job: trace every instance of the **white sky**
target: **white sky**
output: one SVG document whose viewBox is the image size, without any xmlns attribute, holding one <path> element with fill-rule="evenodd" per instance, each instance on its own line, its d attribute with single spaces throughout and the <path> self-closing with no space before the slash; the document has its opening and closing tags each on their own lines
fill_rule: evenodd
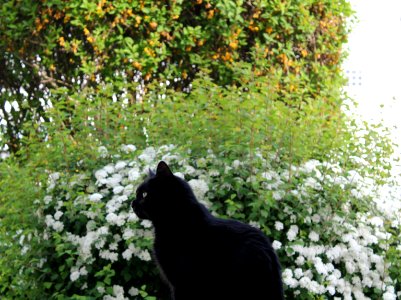
<svg viewBox="0 0 401 300">
<path fill-rule="evenodd" d="M 356 13 L 358 20 L 353 26 L 348 45 L 349 56 L 343 67 L 350 80 L 347 89 L 349 95 L 355 99 L 359 104 L 355 111 L 365 119 L 375 123 L 380 122 L 393 129 L 394 140 L 401 145 L 401 0 L 350 0 Z"/>
</svg>

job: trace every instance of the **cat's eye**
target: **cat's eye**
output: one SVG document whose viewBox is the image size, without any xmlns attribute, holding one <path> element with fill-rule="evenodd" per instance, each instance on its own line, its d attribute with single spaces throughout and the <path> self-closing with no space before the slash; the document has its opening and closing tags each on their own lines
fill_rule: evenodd
<svg viewBox="0 0 401 300">
<path fill-rule="evenodd" d="M 142 198 L 145 198 L 147 195 L 147 193 L 145 192 L 142 193 Z"/>
</svg>

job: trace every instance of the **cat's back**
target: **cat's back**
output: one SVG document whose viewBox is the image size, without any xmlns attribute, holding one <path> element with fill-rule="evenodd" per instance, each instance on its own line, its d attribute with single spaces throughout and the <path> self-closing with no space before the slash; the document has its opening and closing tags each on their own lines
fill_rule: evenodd
<svg viewBox="0 0 401 300">
<path fill-rule="evenodd" d="M 234 299 L 245 299 L 235 297 L 248 293 L 253 294 L 254 299 L 282 299 L 281 269 L 277 256 L 268 239 L 260 230 L 249 225 L 233 220 L 226 220 L 215 218 L 210 220 L 203 242 L 201 240 L 204 256 L 204 263 L 209 266 L 205 271 L 213 275 L 220 285 L 226 285 L 232 288 L 233 295 Z M 261 295 L 271 295 L 267 298 L 261 298 Z M 211 262 L 209 265 L 207 261 Z"/>
<path fill-rule="evenodd" d="M 186 230 L 184 235 L 180 235 L 179 240 L 166 240 L 154 246 L 161 269 L 165 272 L 170 283 L 176 287 L 176 300 L 196 300 L 200 299 L 219 300 L 241 300 L 245 299 L 266 300 L 282 300 L 281 270 L 277 257 L 268 239 L 261 231 L 246 224 L 232 220 L 225 220 L 212 217 L 207 222 L 190 230 Z M 180 297 L 180 293 L 184 293 L 184 297 Z"/>
</svg>

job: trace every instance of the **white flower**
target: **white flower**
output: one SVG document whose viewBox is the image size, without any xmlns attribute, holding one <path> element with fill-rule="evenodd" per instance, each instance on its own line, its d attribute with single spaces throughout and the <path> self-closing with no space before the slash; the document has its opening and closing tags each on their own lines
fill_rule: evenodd
<svg viewBox="0 0 401 300">
<path fill-rule="evenodd" d="M 101 235 L 105 235 L 109 233 L 109 228 L 107 226 L 103 226 L 99 228 L 98 227 L 97 234 Z"/>
<path fill-rule="evenodd" d="M 299 230 L 297 225 L 291 225 L 291 226 L 288 232 L 287 233 L 287 237 L 289 241 L 290 241 L 294 240 L 297 235 Z"/>
<path fill-rule="evenodd" d="M 57 232 L 59 232 L 63 231 L 64 227 L 64 224 L 62 222 L 54 220 L 52 215 L 46 215 L 45 220 L 45 224 L 46 222 L 47 227 L 51 228 Z"/>
<path fill-rule="evenodd" d="M 149 252 L 147 251 L 149 250 L 144 250 L 140 252 L 138 256 L 138 258 L 144 261 L 149 261 L 151 260 L 151 256 Z"/>
<path fill-rule="evenodd" d="M 106 170 L 102 169 L 95 171 L 95 178 L 99 180 L 99 179 L 103 179 L 107 177 L 108 176 L 108 172 Z"/>
<path fill-rule="evenodd" d="M 299 265 L 303 265 L 305 261 L 305 258 L 302 256 L 298 256 L 296 260 L 295 261 L 296 264 Z"/>
<path fill-rule="evenodd" d="M 140 179 L 140 174 L 139 169 L 135 168 L 133 168 L 128 171 L 128 179 L 131 181 L 136 181 L 139 177 Z"/>
<path fill-rule="evenodd" d="M 296 268 L 294 271 L 294 276 L 299 279 L 300 278 L 304 275 L 302 269 L 300 268 Z"/>
<path fill-rule="evenodd" d="M 48 205 L 52 200 L 52 196 L 46 195 L 48 196 L 45 196 L 43 200 L 46 205 Z"/>
<path fill-rule="evenodd" d="M 118 253 L 112 252 L 108 250 L 104 250 L 99 252 L 99 256 L 104 259 L 112 261 L 118 261 Z"/>
<path fill-rule="evenodd" d="M 179 172 L 175 172 L 174 175 L 180 178 L 185 180 L 185 175 L 183 173 Z"/>
<path fill-rule="evenodd" d="M 85 276 L 89 273 L 88 272 L 85 266 L 81 267 L 79 271 L 80 275 Z"/>
<path fill-rule="evenodd" d="M 119 185 L 123 178 L 122 179 L 122 175 L 118 174 L 113 174 L 111 178 L 110 176 L 106 181 L 106 185 L 110 187 L 111 188 L 113 188 Z"/>
<path fill-rule="evenodd" d="M 58 172 L 54 172 L 56 173 L 52 173 L 49 175 L 49 179 L 54 182 L 58 180 L 60 177 L 60 173 Z"/>
<path fill-rule="evenodd" d="M 285 192 L 282 190 L 277 190 L 279 191 L 275 191 L 272 193 L 273 199 L 275 199 L 277 201 L 281 200 L 285 195 Z"/>
<path fill-rule="evenodd" d="M 283 223 L 278 221 L 276 221 L 274 227 L 275 225 L 275 228 L 276 230 L 281 231 L 284 227 Z"/>
<path fill-rule="evenodd" d="M 140 155 L 137 157 L 145 163 L 149 164 L 155 159 L 156 155 L 156 150 L 152 147 L 148 147 L 143 151 L 141 155 Z"/>
<path fill-rule="evenodd" d="M 106 147 L 102 146 L 101 145 L 98 149 L 98 153 L 99 153 L 101 157 L 106 157 L 108 153 L 108 151 Z"/>
<path fill-rule="evenodd" d="M 328 275 L 328 271 L 325 264 L 324 265 L 320 257 L 315 257 L 314 261 L 314 265 L 316 270 L 319 274 L 326 275 Z"/>
<path fill-rule="evenodd" d="M 118 243 L 114 242 L 116 243 L 112 243 L 109 245 L 109 249 L 112 250 L 117 250 L 118 248 Z"/>
<path fill-rule="evenodd" d="M 121 150 L 122 148 L 122 151 L 126 153 L 133 152 L 137 149 L 134 145 L 128 144 L 130 145 L 122 145 Z"/>
<path fill-rule="evenodd" d="M 279 177 L 277 173 L 273 171 L 269 171 L 261 173 L 261 176 L 268 181 L 270 181 L 274 179 L 278 179 Z"/>
<path fill-rule="evenodd" d="M 282 274 L 283 282 L 285 284 L 291 288 L 294 288 L 298 286 L 298 282 L 297 280 L 293 278 L 292 270 L 290 269 L 285 269 Z"/>
<path fill-rule="evenodd" d="M 188 182 L 188 183 L 191 187 L 192 188 L 194 193 L 197 198 L 197 199 L 202 200 L 207 192 L 208 192 L 209 188 L 207 184 L 204 180 L 200 179 L 193 179 Z"/>
<path fill-rule="evenodd" d="M 122 186 L 117 186 L 113 188 L 113 194 L 119 194 L 124 191 L 124 187 Z"/>
<path fill-rule="evenodd" d="M 319 241 L 319 233 L 318 235 L 315 231 L 311 231 L 308 236 L 310 240 L 315 242 Z"/>
<path fill-rule="evenodd" d="M 76 271 L 73 271 L 70 275 L 70 277 L 71 281 L 75 281 L 80 277 L 80 273 L 77 269 Z"/>
<path fill-rule="evenodd" d="M 260 229 L 261 227 L 259 223 L 255 221 L 250 221 L 249 224 L 250 225 L 253 227 Z"/>
<path fill-rule="evenodd" d="M 117 234 L 114 234 L 113 237 L 115 242 L 120 242 L 122 239 L 121 235 Z"/>
<path fill-rule="evenodd" d="M 369 219 L 369 223 L 377 227 L 383 227 L 383 225 L 384 223 L 382 218 L 375 216 L 376 217 L 371 217 L 373 218 Z"/>
<path fill-rule="evenodd" d="M 317 167 L 321 165 L 320 161 L 312 159 L 313 160 L 310 160 L 303 165 L 303 168 L 305 172 L 310 173 L 317 170 Z"/>
<path fill-rule="evenodd" d="M 320 190 L 322 189 L 322 187 L 320 183 L 314 178 L 313 177 L 309 177 L 304 181 L 304 185 L 307 187 L 309 187 L 313 189 Z"/>
<path fill-rule="evenodd" d="M 129 248 L 125 250 L 122 254 L 122 257 L 127 260 L 131 260 L 132 256 L 133 255 L 135 251 L 134 251 L 135 249 L 133 245 L 131 243 L 129 247 Z"/>
<path fill-rule="evenodd" d="M 280 241 L 274 240 L 276 241 L 273 241 L 272 245 L 275 250 L 277 250 L 281 248 L 282 244 Z"/>
<path fill-rule="evenodd" d="M 97 232 L 92 231 L 88 231 L 86 235 L 81 238 L 78 238 L 79 248 L 79 253 L 82 259 L 87 259 L 91 257 L 92 255 L 91 251 L 92 249 L 92 244 L 98 239 L 98 235 Z"/>
<path fill-rule="evenodd" d="M 232 167 L 236 169 L 240 167 L 241 163 L 239 160 L 234 160 L 232 164 Z"/>
<path fill-rule="evenodd" d="M 111 224 L 114 225 L 120 226 L 124 225 L 125 221 L 125 216 L 121 214 L 119 215 L 114 214 L 116 213 L 109 213 L 106 217 L 106 221 Z"/>
<path fill-rule="evenodd" d="M 331 285 L 330 285 L 326 287 L 326 289 L 329 293 L 329 294 L 333 296 L 336 292 L 335 287 Z"/>
<path fill-rule="evenodd" d="M 135 234 L 134 230 L 133 230 L 130 228 L 125 228 L 123 234 L 123 236 L 122 236 L 124 240 L 127 240 L 135 236 Z"/>
<path fill-rule="evenodd" d="M 133 287 L 131 287 L 128 292 L 129 295 L 133 296 L 137 296 L 139 294 L 139 290 L 137 288 Z"/>
<path fill-rule="evenodd" d="M 186 166 L 185 167 L 184 173 L 191 175 L 194 175 L 196 171 L 197 170 L 193 167 L 188 165 Z"/>
<path fill-rule="evenodd" d="M 321 219 L 320 215 L 316 214 L 314 214 L 311 218 L 314 223 L 319 223 Z"/>
<path fill-rule="evenodd" d="M 393 293 L 387 292 L 383 294 L 383 300 L 395 300 L 397 299 L 395 294 Z"/>
<path fill-rule="evenodd" d="M 133 185 L 129 184 L 130 185 L 125 186 L 123 191 L 123 195 L 129 196 L 130 195 L 133 193 L 134 189 Z"/>
<path fill-rule="evenodd" d="M 59 211 L 57 211 L 54 216 L 55 221 L 56 220 L 59 220 L 63 214 L 63 212 Z"/>
<path fill-rule="evenodd" d="M 123 169 L 127 166 L 127 163 L 123 161 L 120 161 L 116 163 L 115 168 L 116 171 L 119 171 Z"/>
<path fill-rule="evenodd" d="M 113 294 L 117 297 L 122 296 L 124 295 L 124 291 L 123 287 L 117 285 L 113 285 Z"/>
<path fill-rule="evenodd" d="M 113 174 L 115 171 L 115 167 L 111 164 L 107 165 L 102 169 L 109 174 Z"/>
<path fill-rule="evenodd" d="M 139 218 L 138 217 L 135 213 L 131 213 L 128 215 L 127 222 L 131 222 L 134 223 L 138 222 Z"/>
<path fill-rule="evenodd" d="M 92 193 L 89 197 L 89 200 L 93 202 L 99 202 L 103 197 L 103 195 L 99 193 L 95 193 L 93 195 Z"/>
<path fill-rule="evenodd" d="M 220 175 L 219 171 L 214 169 L 209 171 L 209 175 L 212 177 L 216 177 Z"/>
<path fill-rule="evenodd" d="M 141 223 L 142 226 L 146 228 L 151 228 L 152 226 L 152 222 L 148 220 L 143 220 Z"/>
</svg>

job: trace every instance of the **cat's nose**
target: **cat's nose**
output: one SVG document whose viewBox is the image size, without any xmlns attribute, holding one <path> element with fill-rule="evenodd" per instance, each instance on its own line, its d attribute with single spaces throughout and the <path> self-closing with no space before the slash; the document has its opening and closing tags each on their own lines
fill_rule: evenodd
<svg viewBox="0 0 401 300">
<path fill-rule="evenodd" d="M 137 204 L 137 201 L 135 200 L 131 202 L 131 205 L 132 209 L 136 209 L 135 208 Z"/>
</svg>

